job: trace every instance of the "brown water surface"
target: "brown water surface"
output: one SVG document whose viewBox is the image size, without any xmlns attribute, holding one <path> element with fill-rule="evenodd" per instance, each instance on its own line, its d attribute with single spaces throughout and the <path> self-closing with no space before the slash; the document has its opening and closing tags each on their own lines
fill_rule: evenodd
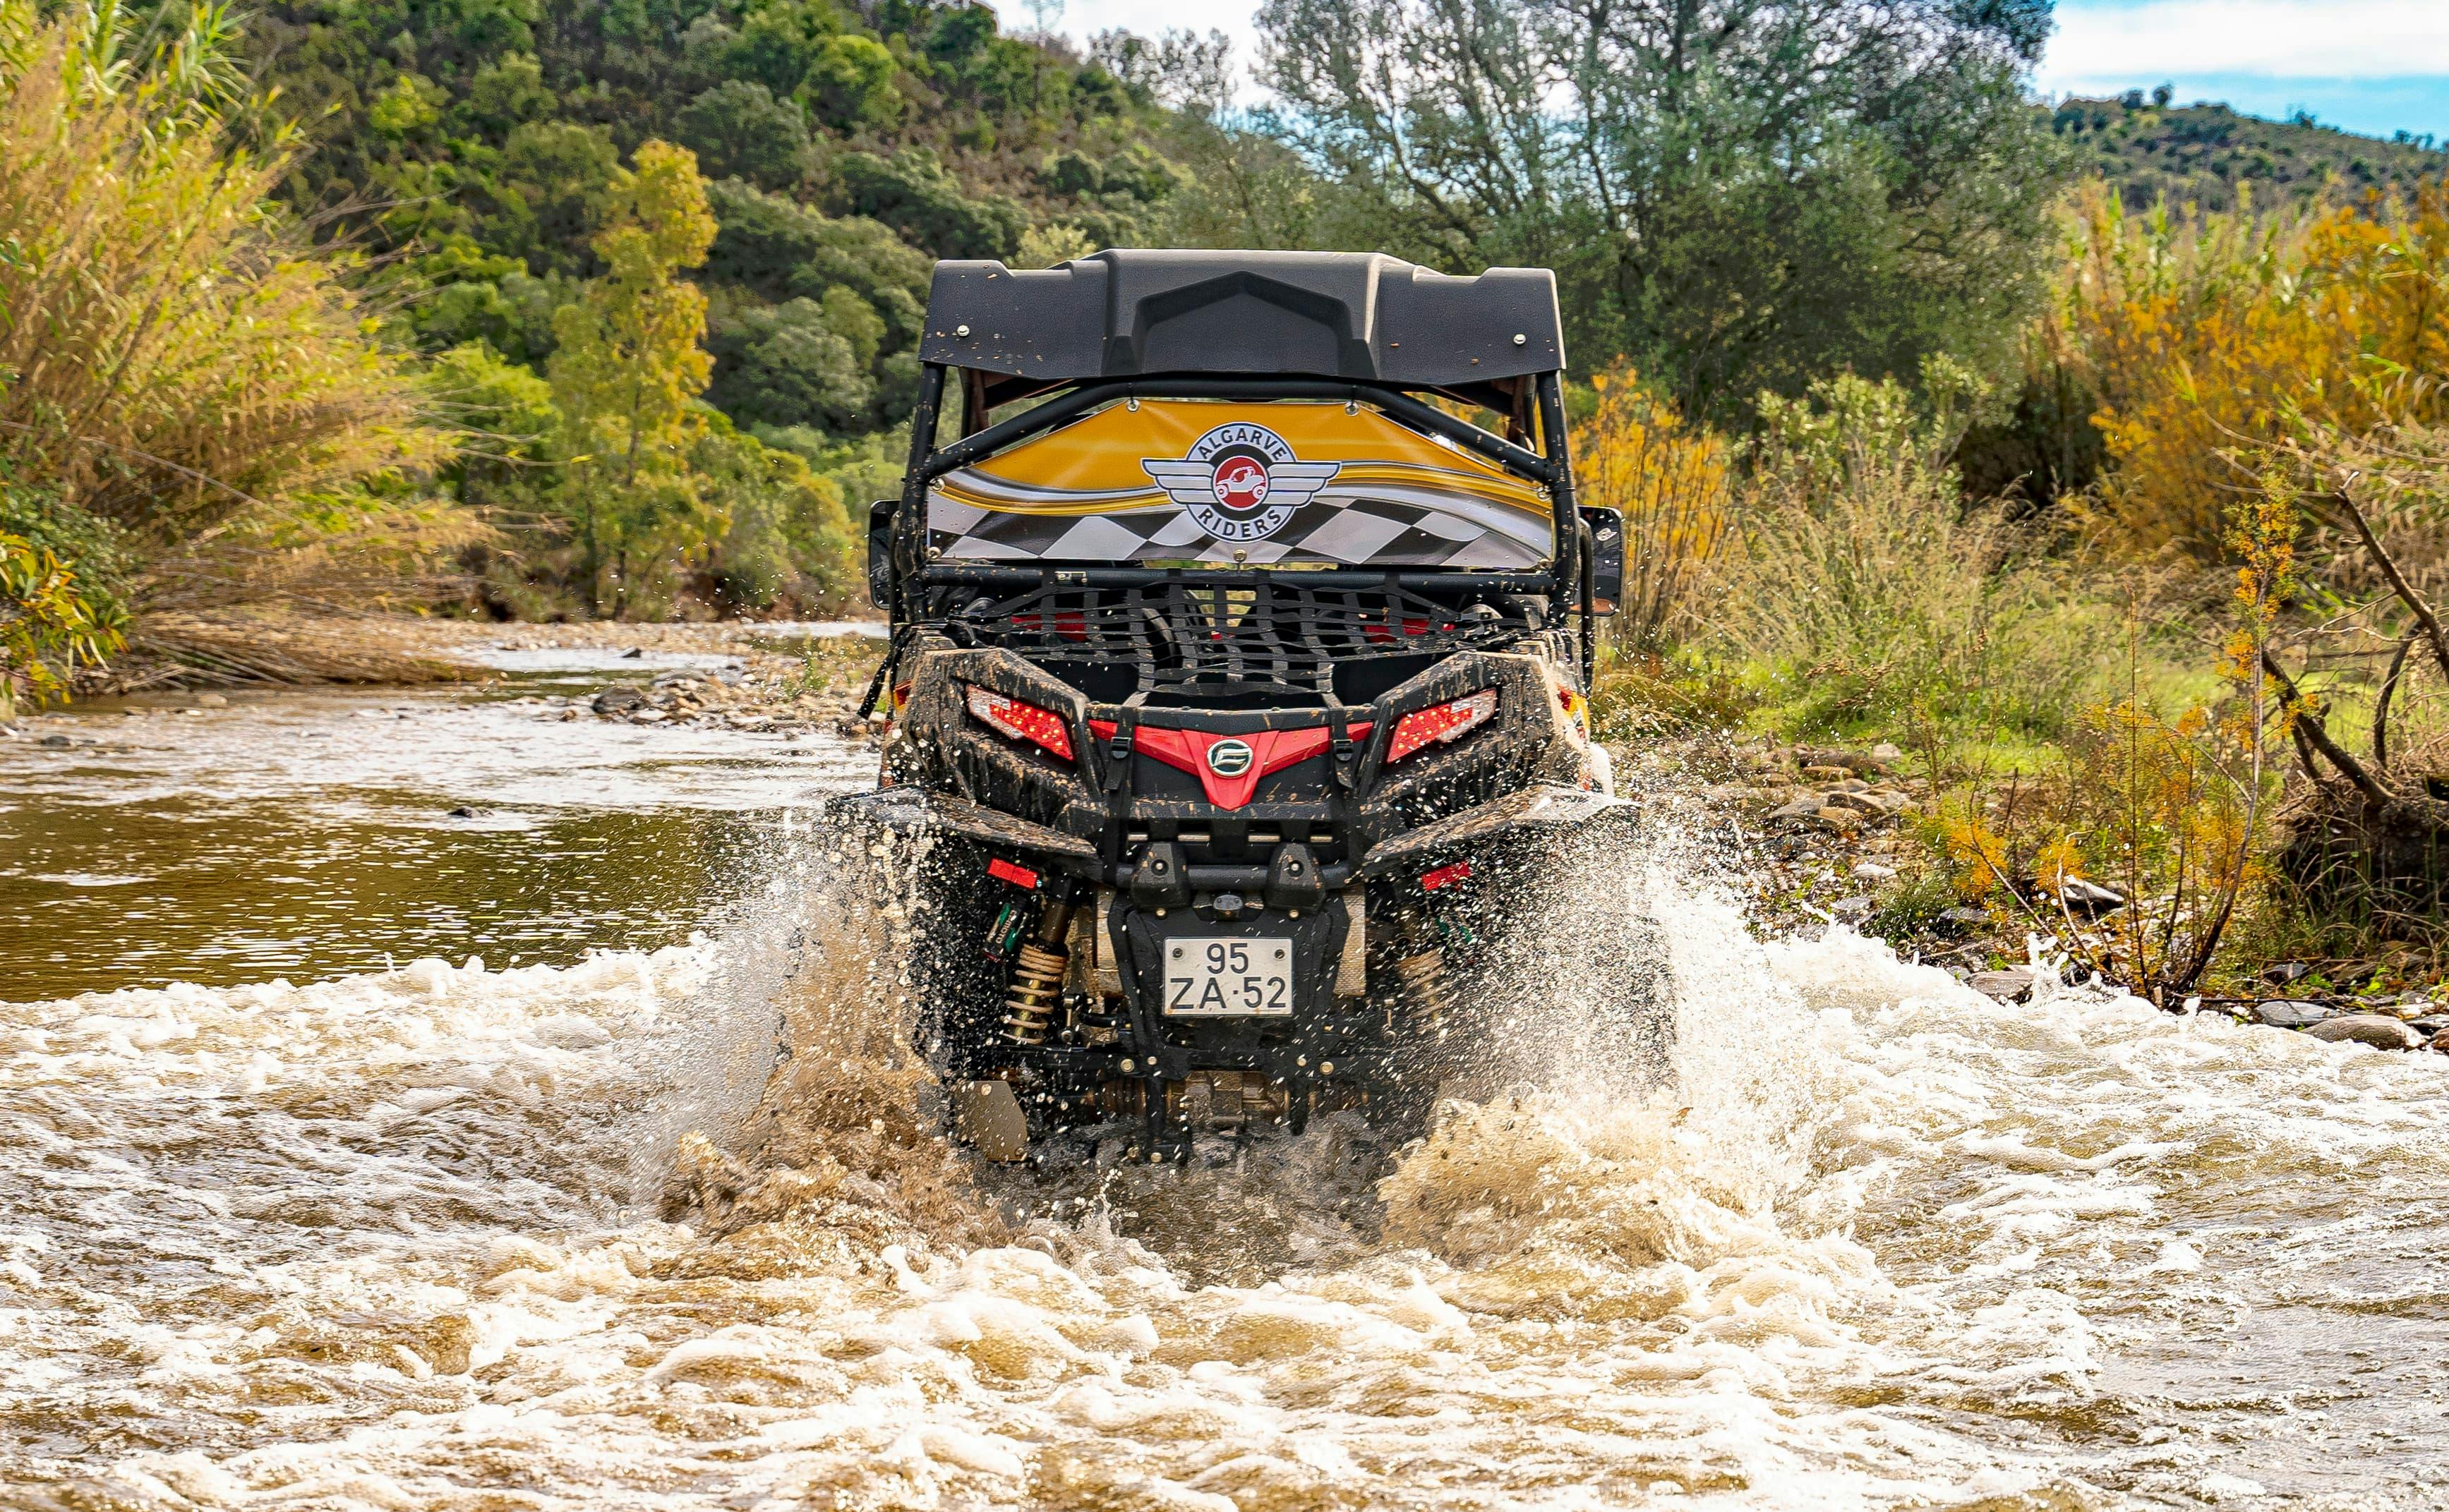
<svg viewBox="0 0 2449 1512">
<path fill-rule="evenodd" d="M 2005 1008 L 1849 933 L 1764 945 L 1748 933 L 1721 869 L 1662 821 L 1641 852 L 1583 871 L 1553 959 L 1494 996 L 1487 1054 L 1514 1087 L 1450 1102 L 1431 1139 L 1403 1149 L 1348 1114 L 1177 1170 L 1116 1166 L 1111 1148 L 1060 1149 L 1041 1169 L 979 1171 L 930 1132 L 935 1095 L 909 1061 L 882 913 L 811 839 L 817 799 L 863 778 L 870 756 L 826 742 L 563 720 L 550 686 L 476 695 L 289 695 L 44 721 L 75 744 L 0 747 L 0 1505 L 131 1508 L 2440 1508 L 2449 1494 L 2449 1060 L 2336 1046 L 2075 989 Z M 1672 1049 L 1644 1051 L 1596 1009 L 1610 951 L 1660 972 Z"/>
</svg>

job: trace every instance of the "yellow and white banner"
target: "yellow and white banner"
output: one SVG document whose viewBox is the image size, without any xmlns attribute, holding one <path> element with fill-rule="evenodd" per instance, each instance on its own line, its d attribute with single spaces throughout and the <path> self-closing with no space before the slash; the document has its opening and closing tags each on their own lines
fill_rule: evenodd
<svg viewBox="0 0 2449 1512">
<path fill-rule="evenodd" d="M 1111 405 L 936 482 L 929 502 L 930 545 L 938 560 L 978 562 L 1278 564 L 1517 569 L 1544 566 L 1552 553 L 1552 508 L 1544 490 L 1440 438 L 1421 433 L 1367 406 L 1305 400 L 1267 403 L 1143 400 Z"/>
</svg>

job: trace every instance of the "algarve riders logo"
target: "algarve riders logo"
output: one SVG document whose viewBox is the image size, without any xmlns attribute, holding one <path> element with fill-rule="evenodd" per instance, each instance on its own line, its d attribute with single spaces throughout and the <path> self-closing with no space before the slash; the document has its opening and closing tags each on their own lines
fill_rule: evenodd
<svg viewBox="0 0 2449 1512">
<path fill-rule="evenodd" d="M 1221 543 L 1246 544 L 1269 539 L 1338 472 L 1340 464 L 1297 462 L 1289 445 L 1267 428 L 1238 421 L 1213 429 L 1192 445 L 1186 459 L 1143 459 L 1144 469 L 1203 529 Z"/>
</svg>

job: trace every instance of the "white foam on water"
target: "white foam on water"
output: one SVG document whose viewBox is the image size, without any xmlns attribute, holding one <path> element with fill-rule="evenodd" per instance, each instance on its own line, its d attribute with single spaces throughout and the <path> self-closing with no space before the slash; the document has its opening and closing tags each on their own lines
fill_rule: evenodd
<svg viewBox="0 0 2449 1512">
<path fill-rule="evenodd" d="M 1732 903 L 1663 849 L 1588 882 L 1584 907 L 1634 921 L 1664 965 L 1675 1032 L 1664 1062 L 1527 1009 L 1514 1086 L 1445 1105 L 1432 1133 L 1380 1172 L 1346 1115 L 1224 1171 L 1128 1171 L 1063 1219 L 1005 1205 L 924 1131 L 924 1092 L 891 1033 L 892 970 L 842 953 L 855 929 L 813 877 L 781 876 L 770 909 L 721 941 L 554 968 L 427 963 L 332 983 L 121 992 L 0 1009 L 0 1472 L 22 1499 L 134 1507 L 1324 1507 L 2438 1506 L 2436 1327 L 2449 1196 L 2442 1063 L 2158 1012 L 2096 991 L 2002 1008 L 1849 932 L 1759 945 Z M 1288 1263 L 1223 1283 L 1195 1263 L 1260 1211 L 1287 1234 Z M 1134 1235 L 1128 1213 L 1163 1207 L 1195 1220 Z M 793 1052 L 769 1082 L 779 1016 Z"/>
</svg>

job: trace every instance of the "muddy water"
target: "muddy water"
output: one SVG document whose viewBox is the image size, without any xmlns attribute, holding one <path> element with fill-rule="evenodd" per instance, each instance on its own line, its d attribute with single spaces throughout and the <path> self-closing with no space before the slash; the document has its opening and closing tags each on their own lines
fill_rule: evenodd
<svg viewBox="0 0 2449 1512">
<path fill-rule="evenodd" d="M 2448 1503 L 2449 1115 L 2442 1063 L 2158 1013 L 2099 992 L 2000 1009 L 1854 935 L 1757 944 L 1703 861 L 1662 840 L 1583 888 L 1584 918 L 1645 923 L 1678 1029 L 1663 1060 L 1620 1053 L 1541 1010 L 1501 1049 L 1527 1078 L 1509 1093 L 1450 1105 L 1432 1139 L 1398 1151 L 1343 1116 L 1211 1167 L 975 1173 L 927 1134 L 930 1096 L 897 1042 L 892 977 L 858 950 L 865 921 L 779 819 L 761 842 L 759 881 L 711 902 L 698 941 L 486 970 L 432 961 L 311 981 L 128 987 L 0 1008 L 0 1483 L 11 1503 L 87 1507 L 2433 1507 Z M 601 749 L 600 787 L 664 780 Z"/>
<path fill-rule="evenodd" d="M 29 737 L 0 741 L 0 999 L 25 1000 L 123 986 L 308 980 L 404 965 L 421 956 L 567 964 L 607 945 L 650 947 L 684 940 L 714 905 L 758 885 L 780 817 L 867 775 L 873 759 L 826 743 L 725 730 L 650 729 L 563 715 L 607 679 L 723 665 L 720 656 L 515 650 L 487 657 L 502 680 L 481 691 L 233 694 L 205 704 L 177 693 L 79 706 L 74 715 L 30 721 Z"/>
</svg>

